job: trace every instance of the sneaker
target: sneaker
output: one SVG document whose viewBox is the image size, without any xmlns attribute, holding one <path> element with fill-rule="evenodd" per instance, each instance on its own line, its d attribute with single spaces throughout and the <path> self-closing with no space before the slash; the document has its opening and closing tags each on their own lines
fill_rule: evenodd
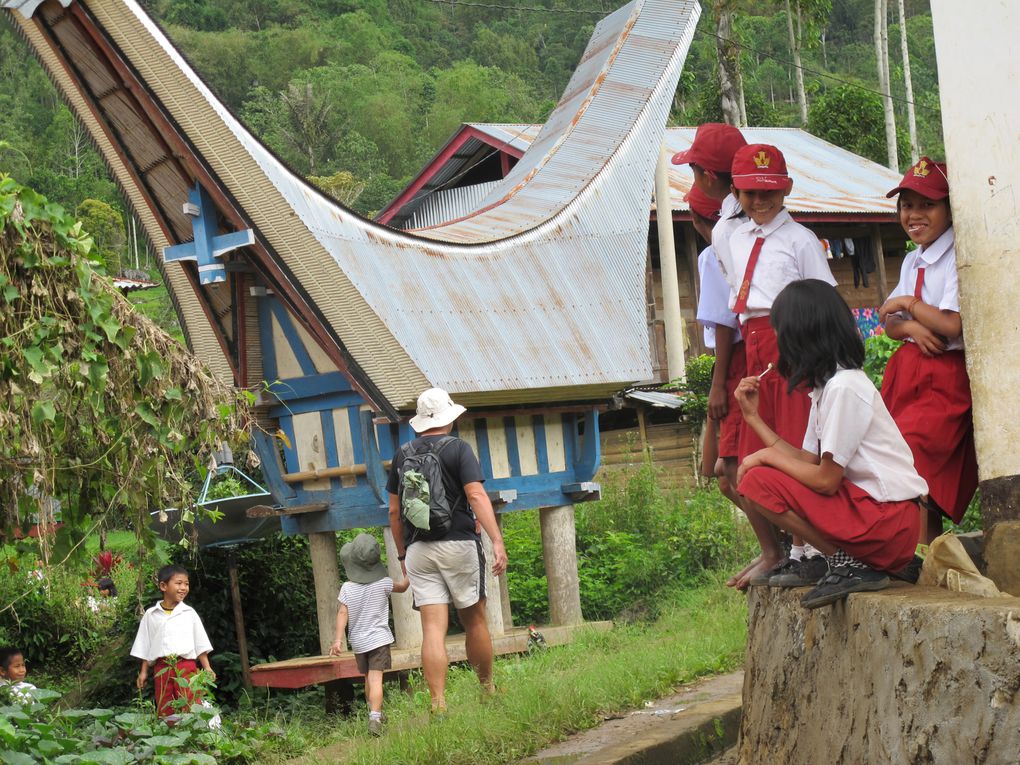
<svg viewBox="0 0 1020 765">
<path fill-rule="evenodd" d="M 770 587 L 790 588 L 794 587 L 815 586 L 828 572 L 828 564 L 823 556 L 818 555 L 802 559 L 797 566 L 788 568 L 772 576 L 768 583 Z"/>
<path fill-rule="evenodd" d="M 864 566 L 838 566 L 829 570 L 828 574 L 810 591 L 801 600 L 801 606 L 812 609 L 831 604 L 854 592 L 877 591 L 888 587 L 890 580 L 886 574 Z"/>
<path fill-rule="evenodd" d="M 382 718 L 374 718 L 370 717 L 368 721 L 368 731 L 370 735 L 378 737 L 382 736 L 384 719 Z"/>
<path fill-rule="evenodd" d="M 895 572 L 890 572 L 890 575 L 895 578 L 911 584 L 916 584 L 919 578 L 923 564 L 924 559 L 917 555 L 914 555 L 911 561 L 903 568 Z"/>
<path fill-rule="evenodd" d="M 800 562 L 790 559 L 783 559 L 778 565 L 767 571 L 753 576 L 749 581 L 750 586 L 768 586 L 772 577 L 779 574 L 789 571 L 800 565 Z"/>
</svg>

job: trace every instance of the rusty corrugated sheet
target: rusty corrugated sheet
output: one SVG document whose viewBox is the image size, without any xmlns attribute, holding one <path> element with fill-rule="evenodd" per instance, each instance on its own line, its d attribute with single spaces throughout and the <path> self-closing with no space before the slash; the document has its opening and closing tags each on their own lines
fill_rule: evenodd
<svg viewBox="0 0 1020 765">
<path fill-rule="evenodd" d="M 636 0 L 602 21 L 557 110 L 513 172 L 466 219 L 427 232 L 427 238 L 380 227 L 335 204 L 283 166 L 220 103 L 135 0 L 83 0 L 82 5 L 149 91 L 256 233 L 258 242 L 279 262 L 388 402 L 405 409 L 425 385 L 440 385 L 476 404 L 597 398 L 651 374 L 644 278 L 648 201 L 665 119 L 700 11 L 695 0 Z M 179 173 L 157 156 L 153 167 L 144 167 L 150 192 L 172 226 L 171 238 L 181 241 L 190 233 L 177 230 L 184 187 Z M 123 125 L 122 141 L 147 140 L 126 108 L 109 108 L 105 118 Z M 88 55 L 77 31 L 65 27 L 50 32 L 71 42 L 68 56 Z M 90 130 L 110 160 L 117 148 L 92 124 Z M 186 306 L 194 296 L 175 286 L 175 297 Z M 131 146 L 133 156 L 144 156 L 145 145 Z M 58 13 L 48 13 L 48 23 L 59 24 Z"/>
</svg>

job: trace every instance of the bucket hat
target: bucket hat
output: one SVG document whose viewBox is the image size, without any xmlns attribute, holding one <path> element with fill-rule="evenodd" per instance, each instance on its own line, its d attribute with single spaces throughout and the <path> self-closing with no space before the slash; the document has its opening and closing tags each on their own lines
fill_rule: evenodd
<svg viewBox="0 0 1020 765">
<path fill-rule="evenodd" d="M 380 560 L 380 549 L 378 541 L 371 535 L 366 533 L 361 533 L 353 540 L 343 545 L 340 551 L 340 558 L 345 570 L 348 580 L 360 584 L 370 584 L 387 576 L 388 572 Z"/>
<path fill-rule="evenodd" d="M 442 427 L 451 423 L 466 411 L 465 407 L 454 403 L 447 392 L 440 388 L 432 388 L 422 392 L 417 401 L 417 414 L 409 420 L 409 424 L 417 434 L 433 428 Z"/>
</svg>

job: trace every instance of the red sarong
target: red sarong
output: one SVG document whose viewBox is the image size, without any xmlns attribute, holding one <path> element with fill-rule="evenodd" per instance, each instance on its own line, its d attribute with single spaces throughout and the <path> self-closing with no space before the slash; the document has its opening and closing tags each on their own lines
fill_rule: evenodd
<svg viewBox="0 0 1020 765">
<path fill-rule="evenodd" d="M 166 717 L 175 713 L 173 702 L 177 699 L 183 697 L 188 701 L 188 707 L 199 700 L 196 696 L 186 689 L 178 682 L 177 677 L 188 678 L 198 672 L 198 666 L 196 660 L 182 659 L 176 659 L 176 668 L 161 657 L 154 663 L 153 668 L 157 712 L 160 717 Z"/>
<path fill-rule="evenodd" d="M 787 392 L 788 382 L 776 369 L 779 354 L 776 336 L 767 316 L 751 319 L 742 326 L 746 356 L 746 376 L 761 374 L 771 362 L 774 367 L 761 379 L 759 389 L 759 414 L 764 422 L 781 437 L 796 448 L 800 448 L 803 443 L 810 410 L 810 400 L 807 390 L 799 388 L 792 393 Z M 740 427 L 739 456 L 741 461 L 749 455 L 765 446 L 750 427 Z"/>
<path fill-rule="evenodd" d="M 926 357 L 913 342 L 905 342 L 890 359 L 883 378 L 882 398 L 912 451 L 916 470 L 928 483 L 930 497 L 944 514 L 959 523 L 977 487 L 978 480 L 971 411 L 972 401 L 963 351 L 948 351 L 936 357 Z"/>
<path fill-rule="evenodd" d="M 828 540 L 851 556 L 878 570 L 899 571 L 911 561 L 917 544 L 920 526 L 919 504 L 913 500 L 880 502 L 855 485 L 844 479 L 836 495 L 824 495 L 811 490 L 792 477 L 775 468 L 760 466 L 748 471 L 739 485 L 739 493 L 773 513 L 793 512 L 804 519 Z"/>
<path fill-rule="evenodd" d="M 734 392 L 741 379 L 746 376 L 746 353 L 743 341 L 733 344 L 732 352 L 725 382 L 728 409 L 727 414 L 719 423 L 719 435 L 718 456 L 725 458 L 730 457 L 734 458 L 739 456 L 739 445 L 740 433 L 743 420 L 739 405 L 735 399 Z"/>
</svg>

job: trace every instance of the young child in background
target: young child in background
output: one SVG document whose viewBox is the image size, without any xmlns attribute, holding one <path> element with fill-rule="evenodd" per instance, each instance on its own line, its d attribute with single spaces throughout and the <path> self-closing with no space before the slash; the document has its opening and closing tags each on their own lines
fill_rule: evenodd
<svg viewBox="0 0 1020 765">
<path fill-rule="evenodd" d="M 142 661 L 135 685 L 140 689 L 146 685 L 150 664 L 154 675 L 156 708 L 160 717 L 169 717 L 174 713 L 174 700 L 184 697 L 189 704 L 202 701 L 177 683 L 176 676 L 189 677 L 198 672 L 199 665 L 215 679 L 208 657 L 212 647 L 201 620 L 196 611 L 184 603 L 190 589 L 189 575 L 185 568 L 175 565 L 168 565 L 161 568 L 157 574 L 158 586 L 164 597 L 143 614 L 130 654 Z"/>
<path fill-rule="evenodd" d="M 902 226 L 917 248 L 905 256 L 898 284 L 878 313 L 889 336 L 905 342 L 890 359 L 883 378 L 882 398 L 911 448 L 918 471 L 929 485 L 928 509 L 922 521 L 921 543 L 930 543 L 942 530 L 942 514 L 959 523 L 977 487 L 977 467 L 973 437 L 970 384 L 965 365 L 954 240 L 946 166 L 924 157 L 906 173 L 902 181 L 888 196 L 898 195 L 897 205 Z"/>
<path fill-rule="evenodd" d="M 779 362 L 776 335 L 768 318 L 775 298 L 786 285 L 799 279 L 814 278 L 836 285 L 817 235 L 793 220 L 783 203 L 793 186 L 783 154 L 776 146 L 755 143 L 736 150 L 731 169 L 733 191 L 747 218 L 726 230 L 726 243 L 721 243 L 718 226 L 712 240 L 731 289 L 730 308 L 739 316 L 745 349 L 747 373 L 759 378 L 759 414 L 768 427 L 794 443 L 803 436 L 810 405 L 806 390 L 790 387 L 783 375 L 773 368 Z M 761 560 L 744 571 L 736 586 L 741 589 L 748 585 L 801 586 L 817 581 L 826 571 L 825 560 L 813 549 L 795 536 L 789 559 L 784 559 L 782 548 L 769 522 L 750 508 L 745 508 L 762 548 Z M 745 425 L 740 434 L 739 457 L 741 461 L 766 445 L 755 430 Z"/>
<path fill-rule="evenodd" d="M 709 422 L 718 424 L 718 462 L 711 467 L 719 478 L 720 490 L 740 508 L 742 503 L 735 491 L 739 440 L 742 420 L 732 392 L 746 371 L 746 357 L 737 319 L 729 308 L 729 289 L 717 248 L 727 248 L 729 233 L 747 219 L 732 189 L 731 170 L 735 153 L 747 143 L 738 128 L 722 123 L 705 123 L 698 127 L 691 147 L 674 155 L 672 164 L 689 164 L 695 178 L 690 195 L 713 200 L 702 207 L 715 206 L 714 224 L 705 232 L 698 231 L 711 244 L 699 257 L 701 288 L 697 317 L 705 326 L 706 339 L 711 334 L 716 359 L 708 402 Z M 727 581 L 727 586 L 738 586 L 748 571 L 760 562 L 759 556 Z M 771 534 L 771 530 L 764 527 L 760 531 Z"/>
<path fill-rule="evenodd" d="M 368 731 L 377 737 L 382 734 L 383 675 L 391 666 L 391 648 L 394 638 L 389 626 L 389 596 L 391 592 L 403 593 L 411 586 L 406 576 L 398 583 L 393 582 L 380 560 L 380 548 L 376 539 L 367 533 L 363 533 L 341 547 L 340 556 L 348 580 L 341 585 L 336 623 L 336 639 L 330 649 L 330 655 L 338 655 L 344 651 L 344 633 L 346 629 L 359 671 L 365 675 L 365 689 L 369 710 Z"/>
<path fill-rule="evenodd" d="M 698 259 L 700 287 L 696 318 L 704 326 L 704 345 L 716 353 L 716 362 L 713 368 L 712 393 L 722 390 L 721 405 L 710 396 L 709 423 L 706 433 L 703 455 L 715 454 L 705 466 L 705 475 L 718 477 L 720 491 L 740 508 L 740 502 L 735 485 L 737 450 L 742 419 L 733 395 L 736 386 L 744 375 L 744 358 L 736 315 L 728 308 L 729 288 L 720 270 L 711 244 L 712 230 L 718 220 L 721 202 L 703 192 L 698 186 L 694 186 L 684 199 L 690 205 L 693 227 L 709 245 L 702 250 Z M 725 335 L 721 351 L 717 346 L 717 337 Z M 732 348 L 740 351 L 734 356 L 728 356 Z M 733 462 L 732 471 L 727 469 L 727 462 Z"/>
<path fill-rule="evenodd" d="M 766 446 L 747 457 L 741 464 L 739 490 L 750 507 L 777 526 L 805 540 L 823 553 L 828 565 L 827 574 L 800 601 L 808 609 L 830 604 L 854 592 L 879 590 L 889 585 L 888 572 L 902 571 L 912 560 L 919 527 L 918 499 L 928 487 L 914 468 L 911 452 L 873 384 L 862 370 L 865 349 L 852 313 L 838 293 L 825 281 L 810 279 L 788 284 L 775 299 L 770 317 L 778 342 L 778 370 L 789 388 L 811 388 L 809 421 L 800 439 L 791 441 L 775 431 L 759 413 L 764 381 L 753 376 L 743 379 L 735 392 L 746 423 Z"/>
<path fill-rule="evenodd" d="M 29 703 L 33 700 L 32 693 L 37 688 L 33 684 L 26 682 L 27 668 L 24 656 L 21 650 L 13 646 L 0 647 L 0 705 L 4 704 L 3 695 L 5 691 L 9 694 L 12 701 L 19 703 Z"/>
</svg>

